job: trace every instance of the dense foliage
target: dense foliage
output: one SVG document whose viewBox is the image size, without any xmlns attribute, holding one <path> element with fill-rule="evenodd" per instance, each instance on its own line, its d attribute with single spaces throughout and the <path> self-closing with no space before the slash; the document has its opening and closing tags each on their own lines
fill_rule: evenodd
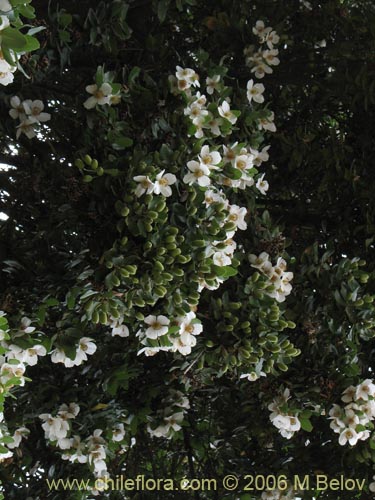
<svg viewBox="0 0 375 500">
<path fill-rule="evenodd" d="M 5 414 L 0 424 L 1 481 L 5 499 L 64 499 L 67 492 L 49 490 L 46 480 L 71 477 L 90 480 L 90 488 L 98 477 L 217 478 L 217 491 L 71 491 L 68 498 L 183 498 L 232 499 L 280 498 L 371 499 L 375 469 L 375 387 L 373 380 L 375 322 L 374 220 L 373 137 L 375 90 L 375 7 L 371 1 L 223 0 L 164 0 L 42 1 L 0 0 L 0 113 L 0 169 L 1 348 L 0 389 Z M 221 480 L 225 475 L 270 474 L 287 478 L 319 474 L 365 479 L 364 491 L 294 491 L 289 482 L 282 491 L 243 491 L 247 481 L 241 480 L 236 492 L 224 490 Z"/>
</svg>

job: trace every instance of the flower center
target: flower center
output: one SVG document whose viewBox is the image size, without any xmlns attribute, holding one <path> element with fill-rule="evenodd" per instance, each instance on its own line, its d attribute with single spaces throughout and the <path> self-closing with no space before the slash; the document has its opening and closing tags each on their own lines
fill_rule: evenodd
<svg viewBox="0 0 375 500">
<path fill-rule="evenodd" d="M 104 96 L 103 90 L 102 92 L 99 88 L 99 90 L 95 91 L 94 96 L 97 100 L 98 98 L 98 100 L 103 98 Z"/>
</svg>

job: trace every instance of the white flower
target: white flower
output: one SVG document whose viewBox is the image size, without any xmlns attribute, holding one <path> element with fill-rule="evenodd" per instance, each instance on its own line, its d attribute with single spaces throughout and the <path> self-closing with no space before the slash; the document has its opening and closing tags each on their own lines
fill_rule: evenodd
<svg viewBox="0 0 375 500">
<path fill-rule="evenodd" d="M 166 316 L 160 315 L 156 316 L 152 315 L 148 315 L 143 321 L 149 326 L 145 332 L 146 337 L 150 339 L 156 339 L 161 336 L 165 335 L 168 331 L 168 325 L 170 324 L 170 320 Z"/>
<path fill-rule="evenodd" d="M 12 74 L 17 70 L 16 66 L 11 66 L 2 56 L 1 51 L 0 54 L 0 84 L 6 86 L 11 83 L 12 83 L 14 79 L 14 75 Z"/>
<path fill-rule="evenodd" d="M 121 92 L 119 91 L 115 94 L 111 94 L 109 97 L 109 105 L 116 105 L 120 103 L 121 101 Z"/>
<path fill-rule="evenodd" d="M 188 162 L 187 166 L 190 172 L 184 176 L 183 181 L 184 182 L 190 185 L 196 182 L 201 186 L 208 186 L 211 182 L 209 177 L 210 171 L 208 167 L 198 162 L 193 160 Z"/>
<path fill-rule="evenodd" d="M 83 361 L 87 361 L 87 355 L 91 355 L 95 353 L 97 348 L 96 344 L 94 343 L 93 339 L 86 337 L 84 337 L 80 339 L 76 355 L 76 357 L 74 361 L 76 365 L 80 365 Z"/>
<path fill-rule="evenodd" d="M 252 100 L 252 98 L 255 102 L 259 103 L 263 103 L 264 101 L 264 96 L 262 95 L 265 89 L 264 85 L 262 84 L 254 84 L 254 79 L 253 81 L 252 79 L 248 81 L 247 86 L 247 97 L 250 104 Z"/>
<path fill-rule="evenodd" d="M 86 109 L 93 109 L 97 105 L 104 105 L 110 103 L 110 96 L 112 92 L 112 86 L 108 83 L 104 83 L 99 87 L 95 84 L 90 85 L 86 86 L 86 90 L 89 94 L 93 95 L 87 99 L 83 104 Z"/>
<path fill-rule="evenodd" d="M 238 143 L 236 142 L 230 147 L 223 145 L 223 151 L 224 155 L 223 158 L 225 162 L 229 162 L 233 164 L 234 164 L 235 160 L 239 153 L 237 145 Z"/>
<path fill-rule="evenodd" d="M 198 335 L 202 332 L 203 328 L 202 324 L 199 322 L 193 322 L 196 318 L 196 314 L 192 311 L 188 313 L 187 312 L 186 316 L 178 318 L 179 328 L 179 333 L 184 342 L 184 336 L 189 335 Z"/>
<path fill-rule="evenodd" d="M 35 130 L 34 127 L 34 122 L 32 122 L 28 119 L 21 121 L 21 123 L 17 127 L 16 138 L 18 139 L 21 135 L 23 132 L 27 137 L 27 138 L 31 139 L 36 136 Z"/>
<path fill-rule="evenodd" d="M 240 379 L 245 378 L 249 381 L 255 381 L 259 379 L 261 375 L 262 376 L 266 376 L 267 375 L 263 372 L 260 372 L 259 376 L 255 371 L 253 371 L 249 373 L 245 373 L 240 375 Z"/>
<path fill-rule="evenodd" d="M 244 207 L 240 207 L 236 205 L 230 205 L 229 210 L 228 221 L 234 222 L 237 228 L 242 230 L 246 230 L 247 229 L 247 225 L 244 219 L 247 213 L 247 209 Z"/>
<path fill-rule="evenodd" d="M 188 116 L 189 116 L 190 119 L 195 126 L 199 127 L 203 122 L 205 118 L 209 113 L 206 109 L 199 104 L 197 103 L 192 103 L 191 105 L 186 108 L 185 107 L 184 114 Z"/>
<path fill-rule="evenodd" d="M 269 188 L 269 183 L 265 180 L 264 179 L 265 174 L 264 174 L 257 180 L 256 185 L 256 187 L 264 196 Z"/>
<path fill-rule="evenodd" d="M 366 401 L 369 399 L 369 396 L 373 397 L 375 393 L 375 384 L 373 384 L 372 380 L 369 379 L 365 379 L 360 385 L 357 386 L 355 397 L 356 395 L 356 399 L 362 399 Z"/>
<path fill-rule="evenodd" d="M 354 430 L 359 423 L 359 418 L 357 414 L 351 409 L 345 411 L 345 419 L 346 423 L 349 428 L 354 428 Z"/>
<path fill-rule="evenodd" d="M 30 432 L 26 427 L 21 427 L 17 429 L 16 430 L 12 436 L 14 441 L 12 443 L 8 443 L 7 446 L 8 448 L 13 449 L 19 447 L 20 444 L 23 438 L 28 436 Z"/>
<path fill-rule="evenodd" d="M 207 209 L 212 203 L 223 203 L 226 209 L 228 206 L 229 201 L 225 198 L 225 194 L 222 191 L 218 192 L 213 191 L 212 189 L 209 189 L 205 191 L 205 204 Z"/>
<path fill-rule="evenodd" d="M 157 354 L 158 352 L 163 351 L 167 351 L 171 350 L 171 348 L 166 346 L 157 346 L 153 347 L 147 346 L 138 351 L 136 355 L 145 354 L 146 357 L 151 357 Z"/>
<path fill-rule="evenodd" d="M 375 402 L 374 400 L 370 400 L 360 406 L 360 410 L 365 414 L 368 419 L 369 420 L 373 420 L 375 416 Z"/>
<path fill-rule="evenodd" d="M 92 449 L 93 448 L 97 445 L 100 444 L 105 444 L 105 439 L 101 436 L 103 432 L 103 430 L 101 429 L 95 429 L 92 435 L 87 438 L 86 440 L 88 448 Z"/>
<path fill-rule="evenodd" d="M 123 319 L 122 317 L 118 319 L 113 321 L 112 321 L 111 325 L 112 329 L 111 335 L 113 336 L 128 337 L 130 332 L 129 331 L 128 327 L 124 324 L 122 323 Z"/>
<path fill-rule="evenodd" d="M 115 425 L 112 431 L 112 440 L 118 442 L 123 440 L 125 436 L 125 434 L 124 425 L 121 423 Z"/>
<path fill-rule="evenodd" d="M 8 0 L 0 0 L 0 11 L 4 12 L 8 12 L 8 11 L 12 10 L 12 7 Z"/>
<path fill-rule="evenodd" d="M 183 68 L 179 66 L 176 66 L 176 73 L 175 73 L 178 80 L 186 80 L 188 81 L 192 79 L 195 73 L 195 72 L 193 69 L 189 68 Z"/>
<path fill-rule="evenodd" d="M 88 455 L 88 459 L 89 463 L 94 465 L 94 468 L 96 472 L 101 472 L 106 470 L 107 468 L 105 461 L 106 455 L 106 450 L 103 444 L 96 444 L 90 451 Z"/>
<path fill-rule="evenodd" d="M 23 357 L 22 361 L 26 363 L 31 366 L 33 366 L 37 364 L 38 360 L 38 356 L 44 356 L 48 353 L 47 352 L 45 347 L 41 345 L 34 345 L 33 347 L 26 349 L 23 353 Z"/>
<path fill-rule="evenodd" d="M 51 361 L 54 363 L 62 363 L 68 368 L 75 366 L 75 361 L 66 356 L 65 352 L 61 349 L 57 348 L 57 349 L 53 350 L 51 354 Z"/>
<path fill-rule="evenodd" d="M 79 405 L 73 402 L 68 404 L 70 405 L 64 404 L 62 404 L 59 409 L 58 414 L 61 418 L 66 419 L 72 419 L 76 417 L 80 411 L 80 409 Z"/>
<path fill-rule="evenodd" d="M 178 83 L 183 82 L 186 84 L 186 88 L 189 88 L 191 85 L 199 87 L 200 86 L 199 81 L 199 77 L 195 71 L 193 69 L 189 68 L 183 68 L 179 66 L 176 66 L 176 73 L 175 73 L 178 80 Z M 182 90 L 186 90 L 184 89 L 179 89 Z"/>
<path fill-rule="evenodd" d="M 344 445 L 348 442 L 352 446 L 356 444 L 359 438 L 358 434 L 357 433 L 354 429 L 350 428 L 345 428 L 341 433 L 339 437 L 339 444 L 343 446 Z"/>
<path fill-rule="evenodd" d="M 72 442 L 71 449 L 72 447 L 75 451 L 74 453 L 70 455 L 66 455 L 68 460 L 73 463 L 76 461 L 80 463 L 87 463 L 88 458 L 86 454 L 84 453 L 86 450 L 85 444 L 81 443 L 81 439 L 79 436 L 75 436 L 72 438 Z"/>
<path fill-rule="evenodd" d="M 254 255 L 256 254 L 251 254 L 250 253 L 249 258 L 251 265 L 251 266 L 264 272 L 272 267 L 272 265 L 270 261 L 269 260 L 269 254 L 265 252 L 263 252 L 258 256 Z"/>
<path fill-rule="evenodd" d="M 267 64 L 263 62 L 258 62 L 251 70 L 251 72 L 253 72 L 257 78 L 261 79 L 266 75 L 264 74 L 269 74 L 273 73 L 273 70 Z"/>
<path fill-rule="evenodd" d="M 210 153 L 209 147 L 210 146 L 206 145 L 201 148 L 201 150 L 199 156 L 200 163 L 204 165 L 210 169 L 218 169 L 217 165 L 221 162 L 222 159 L 220 153 L 216 151 L 211 151 Z"/>
<path fill-rule="evenodd" d="M 269 116 L 265 118 L 260 118 L 259 120 L 258 127 L 260 130 L 262 129 L 274 132 L 276 131 L 276 127 L 273 121 L 274 121 L 274 114 L 272 111 Z"/>
<path fill-rule="evenodd" d="M 23 103 L 18 96 L 14 96 L 10 99 L 10 103 L 12 107 L 13 108 L 9 111 L 9 115 L 14 119 L 18 119 L 18 118 L 22 121 L 27 118 L 26 117 L 26 111 Z"/>
<path fill-rule="evenodd" d="M 208 77 L 206 79 L 207 93 L 211 95 L 214 93 L 214 90 L 217 90 L 219 86 L 220 76 L 221 75 L 214 75 L 212 78 Z"/>
<path fill-rule="evenodd" d="M 213 258 L 213 263 L 217 266 L 221 266 L 219 267 L 226 266 L 227 266 L 231 264 L 231 258 L 224 252 L 218 251 L 214 253 Z"/>
<path fill-rule="evenodd" d="M 194 137 L 198 139 L 203 138 L 204 136 L 203 127 L 204 129 L 204 117 L 200 117 L 196 119 L 198 120 L 195 124 L 196 130 L 194 134 Z"/>
<path fill-rule="evenodd" d="M 180 79 L 177 82 L 177 88 L 181 91 L 186 91 L 188 94 L 189 96 L 191 93 L 190 89 L 189 91 L 191 85 L 189 81 L 188 80 Z"/>
<path fill-rule="evenodd" d="M 170 185 L 174 184 L 177 180 L 175 175 L 170 173 L 164 174 L 165 170 L 163 170 L 157 175 L 154 186 L 154 191 L 153 191 L 156 195 L 161 194 L 166 197 L 168 197 L 172 195 L 172 190 L 170 186 Z"/>
<path fill-rule="evenodd" d="M 207 122 L 204 125 L 205 128 L 209 128 L 212 134 L 216 136 L 220 136 L 221 134 L 220 127 L 222 124 L 222 119 L 220 118 L 216 118 L 212 116 L 212 118 Z M 212 115 L 209 112 L 210 116 Z"/>
<path fill-rule="evenodd" d="M 27 119 L 32 123 L 37 123 L 46 122 L 51 119 L 51 114 L 43 112 L 44 106 L 43 102 L 40 100 L 27 100 L 22 103 L 24 108 L 27 115 Z"/>
<path fill-rule="evenodd" d="M 269 157 L 268 151 L 270 147 L 271 146 L 265 146 L 260 153 L 259 151 L 250 148 L 250 151 L 254 157 L 254 165 L 259 166 L 264 162 L 268 161 Z"/>
<path fill-rule="evenodd" d="M 225 118 L 227 120 L 232 124 L 236 124 L 237 118 L 231 111 L 229 103 L 225 100 L 224 100 L 222 104 L 218 107 L 218 111 L 221 117 Z"/>
<path fill-rule="evenodd" d="M 16 365 L 7 363 L 2 363 L 0 371 L 0 382 L 5 385 L 9 380 L 15 377 L 20 379 L 20 385 L 24 387 L 25 381 L 23 376 L 25 371 L 25 366 L 22 362 Z"/>
<path fill-rule="evenodd" d="M 281 435 L 287 439 L 290 439 L 296 431 L 300 430 L 301 426 L 299 419 L 295 416 L 279 414 L 275 415 L 271 414 L 270 418 L 274 426 L 278 428 Z"/>
<path fill-rule="evenodd" d="M 269 49 L 273 49 L 274 45 L 276 45 L 279 43 L 280 39 L 279 35 L 275 32 L 277 31 L 270 31 L 264 36 L 263 41 L 266 42 Z"/>
<path fill-rule="evenodd" d="M 240 155 L 235 157 L 234 164 L 235 168 L 237 168 L 243 172 L 253 166 L 253 156 L 248 154 L 242 154 Z"/>
<path fill-rule="evenodd" d="M 31 333 L 35 331 L 35 327 L 32 327 L 30 326 L 32 322 L 29 318 L 25 317 L 24 316 L 21 320 L 21 323 L 20 330 L 27 334 Z"/>
<path fill-rule="evenodd" d="M 262 55 L 267 64 L 271 66 L 275 66 L 280 64 L 280 61 L 278 57 L 277 56 L 279 53 L 278 49 L 271 49 L 263 51 Z"/>
<path fill-rule="evenodd" d="M 271 31 L 272 29 L 273 28 L 269 27 L 266 28 L 264 23 L 262 20 L 258 20 L 256 23 L 255 27 L 253 27 L 253 30 L 252 30 L 254 34 L 260 37 L 262 37 L 267 33 Z"/>
<path fill-rule="evenodd" d="M 371 492 L 375 492 L 375 482 L 373 482 L 369 484 L 369 489 Z M 374 480 L 375 480 L 375 475 L 371 478 Z"/>
<path fill-rule="evenodd" d="M 173 431 L 177 431 L 181 429 L 181 424 L 183 420 L 184 416 L 183 412 L 177 412 L 168 417 L 164 419 L 169 428 L 175 430 Z"/>
<path fill-rule="evenodd" d="M 172 352 L 178 351 L 181 354 L 185 356 L 190 354 L 192 349 L 196 344 L 196 336 L 185 334 L 184 339 L 180 337 L 174 337 L 169 340 L 173 343 L 172 350 L 171 348 Z"/>
<path fill-rule="evenodd" d="M 45 420 L 41 427 L 44 429 L 46 439 L 53 441 L 57 441 L 66 437 L 69 431 L 69 422 L 59 417 L 54 417 L 50 414 L 40 414 L 39 417 L 41 420 Z"/>
<path fill-rule="evenodd" d="M 133 181 L 134 179 L 138 184 L 138 185 L 135 191 L 135 195 L 138 197 L 142 196 L 144 193 L 149 194 L 153 192 L 155 188 L 155 187 L 154 183 L 150 180 L 148 176 L 140 175 L 141 176 L 137 176 L 133 177 Z"/>
<path fill-rule="evenodd" d="M 345 423 L 339 418 L 332 418 L 332 420 L 330 424 L 330 428 L 336 433 L 341 433 L 342 431 L 345 427 Z"/>
<path fill-rule="evenodd" d="M 203 95 L 198 91 L 192 99 L 193 99 L 192 103 L 201 107 L 203 107 L 206 103 L 207 100 L 205 95 Z"/>
<path fill-rule="evenodd" d="M 300 0 L 300 2 L 305 8 L 309 10 L 313 10 L 312 4 L 309 1 L 305 0 Z"/>
</svg>

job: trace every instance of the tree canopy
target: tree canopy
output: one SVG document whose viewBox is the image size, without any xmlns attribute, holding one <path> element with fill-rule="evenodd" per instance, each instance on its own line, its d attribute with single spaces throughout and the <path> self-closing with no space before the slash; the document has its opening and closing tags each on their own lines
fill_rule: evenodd
<svg viewBox="0 0 375 500">
<path fill-rule="evenodd" d="M 88 1 L 0 0 L 0 272 L 0 489 L 6 499 L 67 499 L 64 489 L 50 486 L 53 479 L 79 478 L 88 487 L 70 490 L 68 498 L 201 499 L 370 499 L 375 489 L 375 398 L 374 363 L 375 311 L 373 130 L 375 118 L 375 4 L 365 0 L 215 0 L 114 0 Z M 111 489 L 109 479 L 140 476 L 147 479 L 170 478 L 179 483 L 186 478 L 186 488 L 157 491 Z M 363 481 L 362 487 L 316 490 L 316 474 Z M 194 489 L 194 480 L 215 479 L 218 487 Z M 223 479 L 230 474 L 239 478 L 233 489 Z M 309 489 L 292 479 L 312 477 Z M 251 484 L 256 475 L 267 479 Z"/>
</svg>

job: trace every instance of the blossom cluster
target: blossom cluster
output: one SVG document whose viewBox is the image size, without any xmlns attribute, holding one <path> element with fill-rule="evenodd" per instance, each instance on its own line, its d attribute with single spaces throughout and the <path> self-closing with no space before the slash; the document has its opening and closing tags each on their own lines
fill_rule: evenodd
<svg viewBox="0 0 375 500">
<path fill-rule="evenodd" d="M 192 349 L 197 343 L 196 337 L 202 332 L 203 328 L 201 323 L 196 317 L 195 312 L 191 311 L 184 316 L 178 317 L 172 322 L 164 315 L 149 315 L 144 320 L 145 328 L 139 330 L 136 335 L 140 340 L 141 344 L 146 345 L 137 354 L 143 353 L 147 356 L 152 356 L 161 351 L 165 351 L 178 352 L 184 355 L 190 354 Z"/>
<path fill-rule="evenodd" d="M 14 77 L 13 73 L 16 71 L 17 67 L 8 63 L 5 59 L 0 49 L 0 84 L 6 86 L 14 81 Z M 9 20 L 7 16 L 1 15 L 0 18 L 0 40 L 1 38 L 1 32 L 10 26 Z M 7 0 L 3 0 L 4 4 L 0 10 L 4 12 L 13 9 Z M 12 55 L 15 55 L 12 50 Z"/>
<path fill-rule="evenodd" d="M 5 312 L 0 310 L 0 338 L 1 344 L 0 348 L 2 355 L 0 358 L 0 442 L 3 448 L 0 454 L 0 461 L 9 458 L 13 455 L 13 449 L 18 448 L 23 438 L 28 436 L 29 431 L 26 427 L 21 427 L 15 430 L 13 434 L 10 433 L 4 420 L 4 404 L 5 398 L 9 393 L 12 388 L 16 385 L 24 385 L 25 381 L 24 377 L 25 365 L 20 363 L 17 359 L 13 359 L 7 344 L 10 338 L 8 324 Z M 21 322 L 20 333 L 30 329 L 33 330 L 30 326 L 31 321 L 27 318 L 23 318 Z"/>
<path fill-rule="evenodd" d="M 42 427 L 45 433 L 45 438 L 54 446 L 62 451 L 62 459 L 72 463 L 87 464 L 90 468 L 96 478 L 108 477 L 107 465 L 106 460 L 109 452 L 109 448 L 125 449 L 126 445 L 124 441 L 126 433 L 124 423 L 120 422 L 113 425 L 107 433 L 107 440 L 103 435 L 103 429 L 97 428 L 88 437 L 83 440 L 80 435 L 73 433 L 72 422 L 77 416 L 80 411 L 80 407 L 76 403 L 62 404 L 55 417 L 48 413 L 38 415 L 43 422 Z M 97 495 L 96 491 L 91 488 L 92 494 Z M 136 442 L 132 439 L 131 446 Z"/>
<path fill-rule="evenodd" d="M 298 417 L 288 409 L 287 402 L 290 398 L 290 393 L 289 389 L 285 389 L 283 394 L 274 399 L 272 403 L 268 405 L 268 409 L 272 412 L 269 417 L 274 426 L 279 430 L 279 432 L 284 438 L 289 439 L 293 436 L 295 432 L 299 431 L 301 428 L 301 423 Z"/>
<path fill-rule="evenodd" d="M 201 141 L 195 157 L 190 158 L 186 163 L 186 168 L 181 180 L 171 173 L 166 173 L 165 169 L 158 171 L 154 169 L 132 177 L 135 182 L 134 193 L 137 198 L 160 195 L 166 198 L 173 195 L 172 186 L 179 183 L 189 186 L 188 192 L 198 194 L 204 193 L 203 205 L 199 208 L 201 222 L 197 231 L 197 239 L 204 248 L 202 264 L 197 263 L 198 285 L 197 289 L 198 295 L 205 288 L 213 290 L 219 287 L 226 277 L 226 269 L 232 269 L 235 253 L 243 250 L 237 246 L 235 239 L 236 230 L 247 230 L 247 209 L 236 204 L 232 204 L 227 197 L 226 188 L 245 190 L 252 187 L 265 196 L 269 186 L 263 174 L 259 174 L 259 167 L 269 159 L 268 145 L 259 150 L 242 143 L 234 142 L 227 144 L 222 141 L 217 145 L 217 138 L 226 136 L 232 133 L 240 115 L 240 111 L 233 108 L 229 97 L 230 89 L 225 86 L 220 74 L 212 74 L 206 78 L 206 95 L 201 92 L 200 77 L 194 69 L 177 66 L 175 75 L 171 76 L 172 91 L 176 94 L 181 93 L 186 103 L 184 114 L 190 123 L 188 134 Z M 191 311 L 174 318 L 165 316 L 162 310 L 149 314 L 144 320 L 145 326 L 140 328 L 136 333 L 144 347 L 138 352 L 150 356 L 160 351 L 178 352 L 184 355 L 189 354 L 196 343 L 196 336 L 201 333 L 202 327 L 195 315 L 194 308 L 189 306 Z M 249 80 L 246 89 L 247 102 L 251 105 L 264 103 L 264 86 Z M 255 128 L 266 131 L 276 131 L 273 113 L 261 112 L 255 114 Z M 112 318 L 110 322 L 113 334 L 125 337 L 129 335 L 129 331 L 123 320 Z M 285 282 L 289 274 L 284 274 L 278 288 L 283 287 L 283 291 L 275 293 L 276 298 L 287 294 L 288 287 Z M 200 272 L 200 264 L 204 268 L 210 267 L 211 271 L 209 279 L 204 275 L 208 271 Z M 267 38 L 267 43 L 276 42 L 276 37 L 274 33 Z M 220 237 L 215 240 L 211 235 L 219 233 Z M 207 234 L 201 233 L 207 229 Z"/>
<path fill-rule="evenodd" d="M 337 404 L 333 405 L 329 412 L 331 422 L 330 426 L 335 433 L 339 434 L 339 444 L 343 446 L 348 443 L 353 446 L 360 440 L 367 440 L 370 436 L 370 431 L 373 427 L 372 421 L 375 419 L 375 384 L 371 379 L 367 379 L 356 386 L 350 386 L 343 392 L 341 400 L 347 404 L 343 407 Z"/>
<path fill-rule="evenodd" d="M 36 342 L 31 347 L 23 348 L 18 345 L 11 342 L 9 335 L 5 336 L 5 332 L 1 329 L 0 332 L 1 345 L 5 350 L 4 355 L 0 357 L 0 383 L 4 386 L 10 388 L 16 385 L 24 386 L 25 382 L 24 374 L 26 369 L 26 365 L 33 366 L 37 364 L 39 356 L 45 356 L 47 352 L 44 346 Z M 31 320 L 26 317 L 22 317 L 19 329 L 16 333 L 15 337 L 21 336 L 35 332 L 35 327 L 31 326 Z"/>
<path fill-rule="evenodd" d="M 43 422 L 42 427 L 45 433 L 45 438 L 54 443 L 61 449 L 68 449 L 70 446 L 70 440 L 68 437 L 71 427 L 69 421 L 77 416 L 81 408 L 75 403 L 71 403 L 68 405 L 64 404 L 60 406 L 56 416 L 52 416 L 51 414 L 47 413 L 40 414 L 39 417 Z"/>
<path fill-rule="evenodd" d="M 278 258 L 275 266 L 272 265 L 269 254 L 263 251 L 258 257 L 254 254 L 250 254 L 249 259 L 252 267 L 259 270 L 263 275 L 267 277 L 267 286 L 265 291 L 270 297 L 274 298 L 279 302 L 284 302 L 286 297 L 291 293 L 292 287 L 290 282 L 293 278 L 293 272 L 286 272 L 286 261 L 280 257 Z"/>
<path fill-rule="evenodd" d="M 174 174 L 166 173 L 165 175 L 165 170 L 163 170 L 157 174 L 155 180 L 153 181 L 147 176 L 143 175 L 137 176 L 132 177 L 137 183 L 137 187 L 134 194 L 138 197 L 142 196 L 144 194 L 152 194 L 158 195 L 160 194 L 166 197 L 172 196 L 172 190 L 170 186 L 176 183 L 177 179 Z"/>
<path fill-rule="evenodd" d="M 121 100 L 121 96 L 120 91 L 113 93 L 113 88 L 111 84 L 107 82 L 103 82 L 99 87 L 97 84 L 93 84 L 86 86 L 86 91 L 91 95 L 83 104 L 84 107 L 89 110 L 94 108 L 98 105 L 102 106 L 105 105 L 110 105 L 108 106 L 119 104 Z"/>
<path fill-rule="evenodd" d="M 175 433 L 179 431 L 184 418 L 184 414 L 190 407 L 188 398 L 184 396 L 182 392 L 173 390 L 171 390 L 167 398 L 162 402 L 164 406 L 163 408 L 156 418 L 149 417 L 150 422 L 147 427 L 149 434 L 153 437 L 161 437 L 171 439 Z"/>
<path fill-rule="evenodd" d="M 68 356 L 62 348 L 58 348 L 54 349 L 51 353 L 51 359 L 53 363 L 63 363 L 65 367 L 69 368 L 81 365 L 83 362 L 88 360 L 88 355 L 93 355 L 96 351 L 97 347 L 93 339 L 88 337 L 82 337 L 79 341 L 78 345 L 76 349 L 75 357 L 72 359 Z"/>
<path fill-rule="evenodd" d="M 259 39 L 261 46 L 258 50 L 253 46 L 246 47 L 244 51 L 246 65 L 250 67 L 256 78 L 261 79 L 267 74 L 273 73 L 272 66 L 276 66 L 280 64 L 280 61 L 278 57 L 279 51 L 274 47 L 279 43 L 280 38 L 276 31 L 271 27 L 266 27 L 262 20 L 258 20 L 253 30 L 253 32 Z"/>
<path fill-rule="evenodd" d="M 10 100 L 11 108 L 8 114 L 14 119 L 19 119 L 20 123 L 17 127 L 16 137 L 19 138 L 23 132 L 26 136 L 26 137 L 30 139 L 36 136 L 37 128 L 41 123 L 45 123 L 51 119 L 51 115 L 43 111 L 45 106 L 41 100 L 34 100 L 28 99 L 23 101 L 22 102 L 18 96 L 13 96 Z"/>
<path fill-rule="evenodd" d="M 23 426 L 16 429 L 12 435 L 8 432 L 5 424 L 2 424 L 2 428 L 0 425 L 0 443 L 3 438 L 7 438 L 10 442 L 5 442 L 4 444 L 8 451 L 1 453 L 0 458 L 0 462 L 5 459 L 13 456 L 13 450 L 19 447 L 23 439 L 27 438 L 30 433 L 29 429 Z M 1 413 L 1 417 L 0 422 L 1 422 L 3 418 L 3 414 Z M 9 439 L 10 437 L 12 440 L 11 442 Z"/>
</svg>

